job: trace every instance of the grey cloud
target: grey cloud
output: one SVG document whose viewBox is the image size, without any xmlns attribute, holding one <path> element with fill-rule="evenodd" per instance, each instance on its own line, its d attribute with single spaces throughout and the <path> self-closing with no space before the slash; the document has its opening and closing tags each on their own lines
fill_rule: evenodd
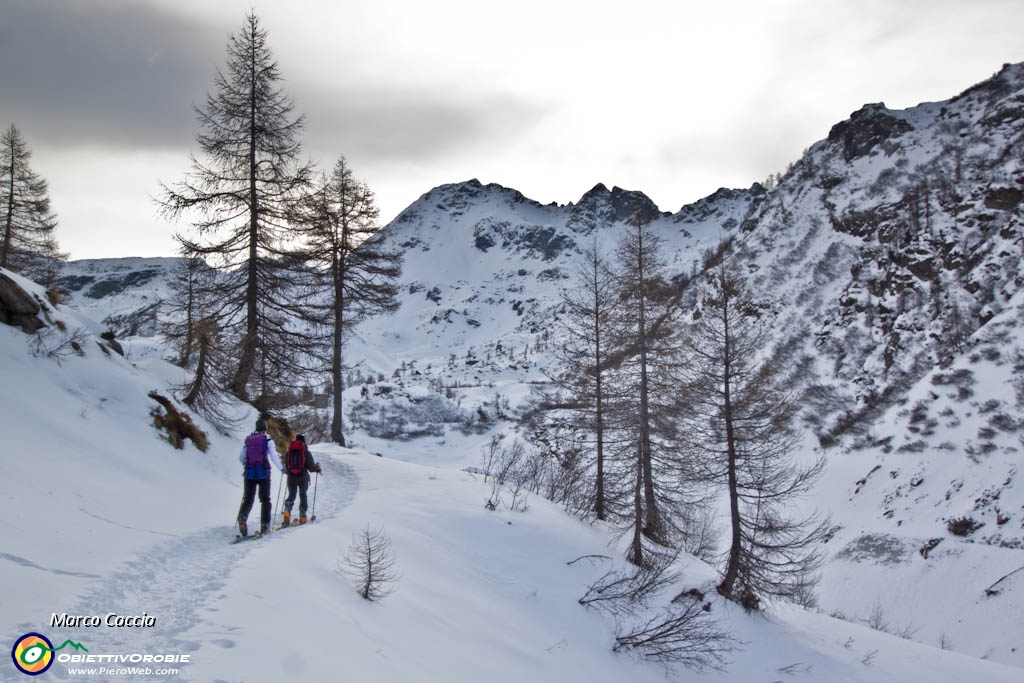
<svg viewBox="0 0 1024 683">
<path fill-rule="evenodd" d="M 68 2 L 61 0 L 12 0 L 0 7 L 0 64 L 4 64 L 0 88 L 0 124 L 16 123 L 31 141 L 54 145 L 97 145 L 125 147 L 172 147 L 186 144 L 194 136 L 195 120 L 192 105 L 203 100 L 219 64 L 223 63 L 226 33 L 142 3 L 106 1 Z"/>
<path fill-rule="evenodd" d="M 299 108 L 306 112 L 306 147 L 311 154 L 333 158 L 343 154 L 378 161 L 403 160 L 413 162 L 456 154 L 473 149 L 486 152 L 488 147 L 505 149 L 546 115 L 547 107 L 541 103 L 499 93 L 468 96 L 398 88 L 387 90 L 355 86 L 339 90 L 310 92 L 307 98 L 299 88 L 295 92 Z"/>
<path fill-rule="evenodd" d="M 0 64 L 6 65 L 0 84 L 0 126 L 15 122 L 34 146 L 100 146 L 126 149 L 147 148 L 183 149 L 193 142 L 198 126 L 192 107 L 203 102 L 213 83 L 216 69 L 223 65 L 228 34 L 240 28 L 243 17 L 239 14 L 237 26 L 209 26 L 146 3 L 117 0 L 68 1 L 64 0 L 0 0 Z M 404 160 L 413 162 L 489 145 L 507 145 L 542 118 L 545 108 L 521 98 L 500 94 L 467 95 L 413 88 L 317 81 L 286 66 L 282 69 L 286 91 L 296 99 L 296 112 L 306 114 L 304 144 L 308 153 L 330 164 L 340 153 L 380 161 Z M 275 44 L 272 24 L 269 35 L 274 54 L 287 64 L 287 45 Z"/>
</svg>

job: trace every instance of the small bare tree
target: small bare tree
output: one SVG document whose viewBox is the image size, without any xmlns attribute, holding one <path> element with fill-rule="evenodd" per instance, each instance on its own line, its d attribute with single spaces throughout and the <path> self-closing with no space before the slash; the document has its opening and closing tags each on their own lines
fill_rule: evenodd
<svg viewBox="0 0 1024 683">
<path fill-rule="evenodd" d="M 339 570 L 351 578 L 360 595 L 365 599 L 371 601 L 379 601 L 393 592 L 398 576 L 395 559 L 390 540 L 384 530 L 368 526 L 356 535 L 348 551 L 339 562 Z"/>
</svg>

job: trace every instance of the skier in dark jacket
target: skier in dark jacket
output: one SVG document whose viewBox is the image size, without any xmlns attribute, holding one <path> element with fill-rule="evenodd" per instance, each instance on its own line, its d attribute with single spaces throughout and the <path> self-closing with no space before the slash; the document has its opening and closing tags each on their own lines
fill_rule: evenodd
<svg viewBox="0 0 1024 683">
<path fill-rule="evenodd" d="M 247 521 L 258 488 L 261 505 L 260 526 L 261 534 L 269 531 L 272 513 L 270 496 L 271 482 L 271 466 L 283 471 L 274 443 L 266 433 L 267 429 L 267 422 L 261 418 L 256 421 L 255 432 L 246 438 L 239 457 L 240 462 L 245 466 L 243 496 L 238 515 L 239 535 L 248 536 Z"/>
<path fill-rule="evenodd" d="M 287 495 L 284 506 L 282 526 L 289 526 L 291 522 L 291 512 L 297 493 L 299 494 L 299 515 L 298 524 L 305 524 L 307 520 L 307 493 L 310 480 L 310 472 L 322 473 L 321 467 L 313 458 L 305 442 L 305 437 L 299 433 L 289 447 L 285 460 L 285 470 L 287 474 Z"/>
</svg>

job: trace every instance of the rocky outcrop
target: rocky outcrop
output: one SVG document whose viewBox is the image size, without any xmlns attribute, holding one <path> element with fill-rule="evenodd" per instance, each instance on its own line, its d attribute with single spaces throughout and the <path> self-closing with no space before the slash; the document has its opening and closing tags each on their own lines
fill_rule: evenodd
<svg viewBox="0 0 1024 683">
<path fill-rule="evenodd" d="M 0 272 L 0 322 L 12 326 L 18 327 L 28 334 L 32 334 L 45 325 L 38 317 L 41 308 L 38 302 L 26 292 L 12 279 Z"/>
<path fill-rule="evenodd" d="M 892 115 L 882 102 L 876 104 L 868 104 L 852 114 L 850 118 L 833 126 L 829 133 L 828 140 L 842 145 L 844 159 L 848 162 L 869 154 L 884 142 L 894 139 L 914 129 L 904 120 Z"/>
</svg>

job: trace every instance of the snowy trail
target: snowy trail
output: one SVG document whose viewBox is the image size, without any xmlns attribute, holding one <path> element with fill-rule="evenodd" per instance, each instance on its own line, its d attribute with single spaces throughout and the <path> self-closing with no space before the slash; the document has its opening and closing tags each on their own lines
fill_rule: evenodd
<svg viewBox="0 0 1024 683">
<path fill-rule="evenodd" d="M 197 652 L 204 644 L 182 638 L 182 634 L 201 622 L 205 612 L 217 610 L 208 606 L 218 598 L 233 572 L 255 548 L 275 543 L 274 535 L 249 543 L 231 544 L 236 530 L 226 524 L 159 544 L 89 586 L 84 596 L 68 614 L 104 617 L 109 613 L 126 616 L 141 616 L 145 613 L 158 619 L 154 628 L 97 628 L 47 629 L 50 636 L 80 640 L 92 654 L 187 654 Z M 318 525 L 336 515 L 350 504 L 359 487 L 358 477 L 352 467 L 331 457 L 321 457 L 313 451 L 324 471 L 317 489 L 316 512 Z M 188 666 L 182 666 L 178 674 L 164 678 L 152 675 L 140 676 L 138 680 L 154 681 L 165 680 L 188 681 Z M 82 678 L 68 675 L 68 665 L 55 662 L 47 673 L 51 677 L 61 679 Z M 3 680 L 25 680 L 21 673 L 2 671 Z M 225 648 L 234 647 L 230 640 L 222 639 L 205 644 Z M 259 514 L 258 500 L 249 521 Z M 118 675 L 117 680 L 136 680 L 129 676 Z M 312 507 L 313 485 L 309 492 Z"/>
</svg>

